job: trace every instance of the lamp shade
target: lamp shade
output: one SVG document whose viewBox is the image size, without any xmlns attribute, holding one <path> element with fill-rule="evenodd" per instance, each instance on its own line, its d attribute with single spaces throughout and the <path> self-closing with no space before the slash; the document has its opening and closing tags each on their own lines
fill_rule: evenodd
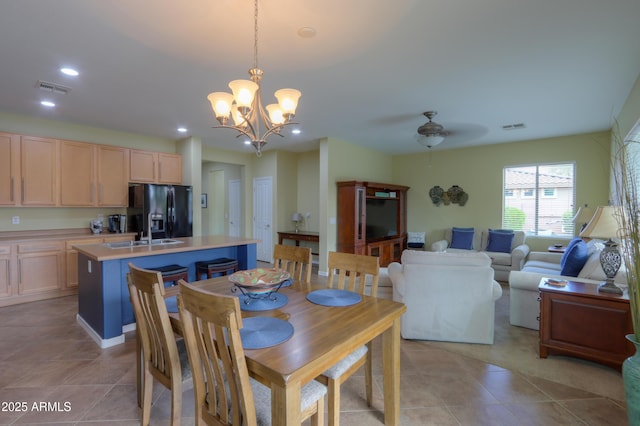
<svg viewBox="0 0 640 426">
<path fill-rule="evenodd" d="M 233 100 L 233 96 L 231 93 L 223 92 L 214 92 L 209 94 L 207 98 L 210 102 L 215 115 L 219 119 L 223 117 L 228 118 L 230 113 Z"/>
<path fill-rule="evenodd" d="M 275 92 L 275 96 L 280 106 L 282 113 L 285 117 L 294 115 L 297 107 L 298 101 L 301 95 L 301 92 L 295 89 L 287 88 L 285 89 L 281 89 Z"/>
<path fill-rule="evenodd" d="M 291 219 L 294 222 L 298 222 L 302 220 L 302 214 L 300 213 L 293 213 Z"/>
<path fill-rule="evenodd" d="M 283 124 L 285 121 L 282 111 L 279 105 L 277 104 L 270 104 L 265 107 L 269 115 L 270 121 L 271 119 L 272 124 L 276 125 Z"/>
<path fill-rule="evenodd" d="M 251 108 L 254 98 L 255 94 L 258 89 L 258 84 L 250 80 L 234 80 L 229 83 L 229 87 L 230 87 L 233 93 L 233 97 L 235 101 L 239 108 L 242 107 Z"/>
<path fill-rule="evenodd" d="M 592 209 L 586 205 L 579 207 L 579 208 L 572 220 L 572 222 L 580 224 L 584 223 L 584 224 L 588 223 L 593 216 L 594 213 Z"/>
<path fill-rule="evenodd" d="M 592 218 L 580 234 L 581 237 L 606 239 L 611 238 L 617 238 L 621 236 L 621 229 L 617 219 L 622 213 L 619 206 L 598 206 Z"/>
</svg>

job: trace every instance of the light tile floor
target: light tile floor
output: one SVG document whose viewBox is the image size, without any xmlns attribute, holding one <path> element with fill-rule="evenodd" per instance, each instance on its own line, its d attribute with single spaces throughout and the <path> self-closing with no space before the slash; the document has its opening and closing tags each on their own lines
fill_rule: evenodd
<svg viewBox="0 0 640 426">
<path fill-rule="evenodd" d="M 0 424 L 33 424 L 125 426 L 139 424 L 139 411 L 136 401 L 135 374 L 135 334 L 128 333 L 124 344 L 102 351 L 76 323 L 77 297 L 65 297 L 58 299 L 0 308 Z M 439 348 L 426 342 L 403 341 L 401 345 L 401 425 L 626 425 L 627 421 L 623 402 L 613 400 L 578 389 L 508 370 Z M 364 402 L 364 377 L 361 373 L 351 378 L 343 385 L 341 424 L 345 426 L 382 425 L 382 401 L 379 351 L 374 351 L 375 379 L 375 403 L 370 409 Z M 161 386 L 155 386 L 151 425 L 167 425 L 170 414 L 169 392 Z M 189 390 L 183 394 L 183 425 L 193 425 L 193 392 Z"/>
</svg>

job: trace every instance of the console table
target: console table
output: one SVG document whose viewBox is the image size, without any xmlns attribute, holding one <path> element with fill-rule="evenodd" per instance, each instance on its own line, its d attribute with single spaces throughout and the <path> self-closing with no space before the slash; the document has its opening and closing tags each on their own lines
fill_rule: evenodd
<svg viewBox="0 0 640 426">
<path fill-rule="evenodd" d="M 301 231 L 296 232 L 295 230 L 291 231 L 284 231 L 278 232 L 278 244 L 282 244 L 284 239 L 294 240 L 296 246 L 300 246 L 300 241 L 305 241 L 319 243 L 319 232 Z M 318 255 L 318 253 L 311 253 L 315 255 Z"/>
<path fill-rule="evenodd" d="M 635 353 L 634 345 L 626 339 L 625 335 L 633 333 L 632 321 L 627 291 L 622 296 L 606 293 L 598 293 L 598 284 L 570 281 L 563 287 L 549 285 L 544 277 L 539 283 L 540 299 L 540 339 L 539 350 L 540 358 L 546 358 L 548 354 L 557 354 L 573 356 L 604 364 L 620 370 L 624 360 Z"/>
</svg>

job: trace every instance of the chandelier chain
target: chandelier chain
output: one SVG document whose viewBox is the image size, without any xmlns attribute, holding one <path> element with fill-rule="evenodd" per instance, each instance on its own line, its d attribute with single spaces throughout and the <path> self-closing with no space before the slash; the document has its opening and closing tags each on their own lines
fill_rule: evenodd
<svg viewBox="0 0 640 426">
<path fill-rule="evenodd" d="M 254 3 L 254 68 L 258 68 L 258 0 L 255 0 Z"/>
</svg>

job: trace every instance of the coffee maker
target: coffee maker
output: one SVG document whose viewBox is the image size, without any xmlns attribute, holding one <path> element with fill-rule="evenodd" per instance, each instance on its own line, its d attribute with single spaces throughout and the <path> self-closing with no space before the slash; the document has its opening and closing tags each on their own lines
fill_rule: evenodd
<svg viewBox="0 0 640 426">
<path fill-rule="evenodd" d="M 109 227 L 108 228 L 109 232 L 116 233 L 122 233 L 126 232 L 126 215 L 115 214 L 108 216 Z"/>
</svg>

